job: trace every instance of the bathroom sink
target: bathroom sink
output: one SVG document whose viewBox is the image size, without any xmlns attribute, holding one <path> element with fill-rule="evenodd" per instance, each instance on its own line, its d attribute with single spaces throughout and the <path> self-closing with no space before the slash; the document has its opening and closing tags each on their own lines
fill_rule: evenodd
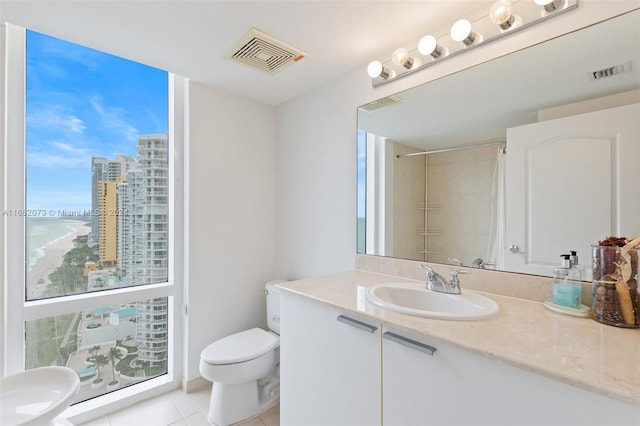
<svg viewBox="0 0 640 426">
<path fill-rule="evenodd" d="M 498 312 L 499 306 L 492 300 L 479 294 L 462 289 L 462 294 L 450 294 L 427 290 L 424 284 L 400 282 L 398 283 L 387 283 L 369 287 L 366 292 L 366 299 L 371 303 L 385 309 L 405 314 L 436 319 L 459 320 L 476 320 L 488 318 Z"/>
<path fill-rule="evenodd" d="M 32 425 L 68 424 L 64 419 L 54 418 L 68 407 L 77 393 L 80 386 L 80 379 L 74 370 L 65 367 L 47 366 L 24 371 L 7 377 L 0 381 L 0 425 Z"/>
</svg>

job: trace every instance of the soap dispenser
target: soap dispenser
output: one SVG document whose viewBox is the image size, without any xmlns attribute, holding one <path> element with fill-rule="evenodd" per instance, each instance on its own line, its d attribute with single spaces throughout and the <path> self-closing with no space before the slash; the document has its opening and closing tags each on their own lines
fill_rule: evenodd
<svg viewBox="0 0 640 426">
<path fill-rule="evenodd" d="M 553 304 L 576 309 L 580 309 L 582 305 L 581 300 L 581 284 L 568 281 L 569 272 L 569 268 L 562 267 L 554 270 L 552 289 L 552 300 Z M 569 257 L 567 254 L 567 262 L 569 261 Z M 564 255 L 563 257 L 563 265 L 564 263 Z"/>
<path fill-rule="evenodd" d="M 570 250 L 570 268 L 569 279 L 577 280 L 579 281 L 583 280 L 585 273 L 583 266 L 579 264 L 577 253 L 578 252 L 574 250 Z"/>
</svg>

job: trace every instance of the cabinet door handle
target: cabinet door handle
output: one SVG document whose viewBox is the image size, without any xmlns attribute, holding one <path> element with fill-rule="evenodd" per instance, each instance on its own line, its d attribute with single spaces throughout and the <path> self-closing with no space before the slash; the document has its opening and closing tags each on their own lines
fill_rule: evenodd
<svg viewBox="0 0 640 426">
<path fill-rule="evenodd" d="M 377 327 L 354 319 L 343 315 L 339 315 L 336 319 L 340 322 L 370 333 L 374 333 L 377 329 Z"/>
<path fill-rule="evenodd" d="M 437 348 L 431 346 L 411 339 L 405 337 L 388 331 L 383 333 L 383 337 L 386 339 L 419 351 L 427 354 L 433 356 L 437 349 Z"/>
</svg>

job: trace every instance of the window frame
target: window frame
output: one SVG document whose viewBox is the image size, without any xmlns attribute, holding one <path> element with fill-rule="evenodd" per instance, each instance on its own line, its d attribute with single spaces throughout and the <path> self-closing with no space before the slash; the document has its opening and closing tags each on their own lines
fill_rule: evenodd
<svg viewBox="0 0 640 426">
<path fill-rule="evenodd" d="M 23 371 L 25 364 L 25 321 L 112 305 L 159 297 L 168 297 L 168 349 L 169 357 L 166 374 L 75 404 L 62 415 L 77 422 L 89 419 L 179 386 L 182 379 L 182 328 L 184 261 L 183 256 L 185 220 L 184 204 L 187 185 L 184 176 L 186 113 L 185 102 L 188 95 L 188 80 L 168 72 L 168 121 L 169 169 L 168 278 L 166 282 L 27 301 L 25 284 L 26 272 L 25 230 L 26 222 L 24 217 L 3 215 L 4 255 L 2 259 L 4 267 L 4 318 L 0 374 L 4 376 Z M 5 96 L 3 123 L 4 130 L 3 187 L 3 210 L 25 209 L 26 169 L 25 139 L 26 109 L 26 28 L 4 23 L 4 56 L 5 64 L 3 81 Z"/>
</svg>

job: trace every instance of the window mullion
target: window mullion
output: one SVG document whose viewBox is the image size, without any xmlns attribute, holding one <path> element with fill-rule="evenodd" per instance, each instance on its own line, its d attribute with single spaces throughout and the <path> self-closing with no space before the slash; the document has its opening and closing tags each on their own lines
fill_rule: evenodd
<svg viewBox="0 0 640 426">
<path fill-rule="evenodd" d="M 148 299 L 173 296 L 174 291 L 172 283 L 160 283 L 136 287 L 132 287 L 109 290 L 92 293 L 86 293 L 75 295 L 29 301 L 24 303 L 24 320 L 27 321 L 50 316 L 60 315 L 71 312 L 95 309 L 98 307 L 114 305 L 120 304 L 124 301 L 131 302 Z"/>
<path fill-rule="evenodd" d="M 6 24 L 6 33 L 5 118 L 6 116 L 4 146 L 5 152 L 4 175 L 5 195 L 3 207 L 4 211 L 21 210 L 25 208 L 25 152 L 24 148 L 25 110 L 25 67 L 26 55 L 25 46 L 26 34 L 24 29 L 10 24 Z M 3 215 L 4 234 L 5 272 L 4 276 L 5 288 L 5 321 L 13 326 L 6 328 L 3 356 L 4 374 L 10 374 L 23 370 L 24 360 L 24 322 L 22 305 L 16 301 L 25 301 L 25 249 L 24 234 L 25 216 Z"/>
</svg>

